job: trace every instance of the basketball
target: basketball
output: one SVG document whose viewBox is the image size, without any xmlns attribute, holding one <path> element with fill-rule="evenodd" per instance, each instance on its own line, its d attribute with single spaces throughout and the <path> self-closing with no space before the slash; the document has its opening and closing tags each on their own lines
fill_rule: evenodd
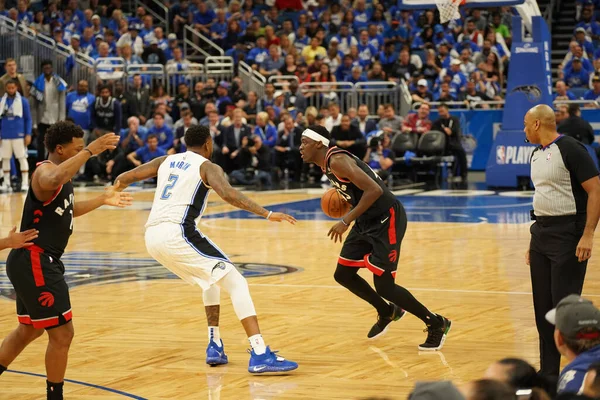
<svg viewBox="0 0 600 400">
<path fill-rule="evenodd" d="M 321 199 L 321 207 L 324 213 L 332 218 L 342 218 L 350 210 L 351 206 L 349 203 L 344 200 L 342 196 L 338 193 L 336 189 L 329 189 L 323 196 Z"/>
</svg>

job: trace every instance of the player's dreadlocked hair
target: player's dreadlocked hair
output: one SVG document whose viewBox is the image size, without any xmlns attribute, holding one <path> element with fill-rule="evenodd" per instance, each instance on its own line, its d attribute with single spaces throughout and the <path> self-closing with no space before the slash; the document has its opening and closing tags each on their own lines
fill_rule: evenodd
<svg viewBox="0 0 600 400">
<path fill-rule="evenodd" d="M 209 128 L 205 126 L 200 125 L 196 125 L 189 128 L 186 132 L 184 136 L 185 144 L 187 148 L 197 147 L 196 148 L 203 146 L 211 136 Z"/>
<path fill-rule="evenodd" d="M 74 138 L 83 138 L 84 133 L 81 127 L 71 122 L 65 121 L 59 121 L 48 128 L 45 137 L 45 146 L 49 153 L 53 153 L 58 145 L 64 145 L 72 142 Z"/>
</svg>

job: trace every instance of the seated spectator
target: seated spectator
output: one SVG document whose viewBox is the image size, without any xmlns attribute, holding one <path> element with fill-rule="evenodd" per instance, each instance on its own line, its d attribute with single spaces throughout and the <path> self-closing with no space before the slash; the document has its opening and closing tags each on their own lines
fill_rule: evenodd
<svg viewBox="0 0 600 400">
<path fill-rule="evenodd" d="M 248 123 L 253 125 L 255 124 L 256 116 L 262 109 L 258 100 L 257 94 L 253 91 L 248 91 L 248 103 L 244 106 L 243 110 L 246 115 L 246 120 L 247 118 Z"/>
<path fill-rule="evenodd" d="M 133 152 L 132 152 L 127 155 L 127 159 L 136 167 L 148 162 L 156 158 L 167 155 L 165 149 L 159 146 L 159 139 L 157 135 L 152 133 L 147 135 L 146 141 L 146 145 Z"/>
<path fill-rule="evenodd" d="M 377 125 L 375 119 L 368 119 L 369 113 L 368 106 L 365 104 L 361 104 L 358 108 L 357 113 L 357 117 L 351 121 L 352 125 L 356 126 L 361 133 L 365 137 L 370 133 L 377 130 Z"/>
<path fill-rule="evenodd" d="M 366 140 L 356 125 L 352 125 L 350 117 L 344 114 L 341 118 L 340 124 L 334 127 L 331 131 L 331 140 L 332 144 L 344 149 L 355 155 L 357 157 L 362 160 L 364 158 L 366 150 Z"/>
<path fill-rule="evenodd" d="M 341 124 L 342 116 L 339 105 L 336 103 L 330 103 L 328 107 L 329 112 L 329 116 L 325 119 L 325 126 L 329 132 L 333 132 L 333 128 Z"/>
<path fill-rule="evenodd" d="M 477 86 L 473 80 L 468 80 L 465 91 L 459 94 L 458 100 L 463 102 L 470 108 L 477 108 L 488 109 L 490 108 L 488 104 L 479 104 L 479 102 L 491 100 L 486 94 L 477 90 Z"/>
<path fill-rule="evenodd" d="M 253 132 L 255 136 L 259 136 L 262 140 L 261 145 L 263 144 L 268 147 L 274 147 L 276 143 L 277 139 L 277 130 L 275 126 L 269 118 L 269 114 L 263 111 L 258 114 L 256 118 L 256 124 L 255 128 Z"/>
<path fill-rule="evenodd" d="M 569 117 L 568 110 L 568 105 L 564 104 L 558 104 L 556 107 L 555 114 L 556 122 L 557 126 Z"/>
<path fill-rule="evenodd" d="M 473 72 L 477 70 L 477 67 L 473 61 L 472 63 L 472 53 L 470 49 L 463 49 L 460 56 L 461 66 L 460 64 L 461 72 L 466 76 L 468 76 Z"/>
<path fill-rule="evenodd" d="M 84 132 L 84 143 L 88 144 L 92 128 L 92 116 L 95 103 L 95 96 L 89 93 L 88 88 L 89 86 L 87 80 L 80 80 L 77 86 L 77 90 L 69 93 L 66 96 L 66 115 L 73 120 L 75 124 L 80 126 Z"/>
<path fill-rule="evenodd" d="M 445 133 L 447 135 L 446 140 L 446 153 L 455 156 L 455 161 L 453 165 L 453 176 L 458 180 L 465 182 L 467 179 L 468 169 L 466 153 L 462 145 L 462 135 L 459 118 L 455 116 L 451 116 L 449 112 L 448 106 L 442 103 L 438 107 L 439 118 L 433 122 L 431 129 Z"/>
<path fill-rule="evenodd" d="M 562 356 L 566 358 L 569 363 L 561 372 L 557 389 L 558 393 L 580 393 L 583 388 L 585 376 L 590 365 L 600 360 L 600 312 L 592 302 L 577 295 L 569 295 L 560 301 L 557 306 L 546 315 L 546 319 L 555 326 L 555 343 Z"/>
<path fill-rule="evenodd" d="M 252 135 L 251 127 L 243 122 L 243 112 L 239 109 L 234 109 L 232 116 L 232 124 L 223 130 L 221 134 L 214 137 L 215 149 L 213 153 L 218 164 L 223 168 L 226 173 L 230 173 L 233 169 L 239 169 L 236 158 L 242 145 L 242 138 L 247 137 Z"/>
<path fill-rule="evenodd" d="M 387 76 L 385 72 L 383 70 L 382 66 L 379 62 L 375 62 L 374 64 L 373 62 L 371 69 L 368 74 L 367 76 L 367 80 L 370 81 L 387 81 Z"/>
<path fill-rule="evenodd" d="M 148 134 L 148 130 L 144 127 L 140 125 L 140 121 L 137 117 L 133 116 L 127 120 L 127 124 L 128 128 L 121 130 L 120 137 L 121 135 L 120 144 L 121 148 L 126 155 L 144 146 L 145 140 Z M 114 175 L 117 176 L 118 174 Z"/>
<path fill-rule="evenodd" d="M 379 127 L 383 132 L 392 136 L 402 131 L 403 121 L 402 117 L 396 116 L 394 106 L 391 104 L 385 104 L 383 107 L 383 115 L 378 123 Z"/>
<path fill-rule="evenodd" d="M 294 118 L 288 115 L 283 118 L 283 128 L 278 133 L 278 137 L 277 142 L 274 148 L 275 152 L 275 164 L 281 171 L 290 170 L 293 174 L 294 181 L 299 181 L 302 168 L 302 160 L 300 156 L 299 148 L 301 143 L 302 128 L 296 126 Z"/>
<path fill-rule="evenodd" d="M 181 118 L 175 122 L 173 126 L 173 130 L 177 131 L 180 128 L 185 125 L 185 121 L 183 117 L 184 114 L 189 113 L 191 114 L 190 119 L 192 125 L 197 125 L 199 124 L 198 120 L 194 117 L 188 104 L 187 103 L 183 103 L 180 108 L 180 114 Z"/>
<path fill-rule="evenodd" d="M 417 71 L 417 67 L 410 62 L 410 55 L 408 49 L 403 49 L 399 54 L 399 58 L 395 63 L 389 76 L 390 80 L 396 81 L 403 80 L 408 81 L 413 74 Z"/>
<path fill-rule="evenodd" d="M 332 40 L 327 50 L 327 55 L 324 59 L 323 62 L 329 66 L 331 70 L 336 71 L 339 66 L 341 65 L 342 61 L 343 54 L 338 48 L 338 42 L 334 40 L 336 38 L 332 38 Z"/>
<path fill-rule="evenodd" d="M 198 122 L 194 123 L 194 119 L 192 113 L 189 109 L 182 112 L 182 123 L 176 130 L 173 148 L 169 149 L 168 154 L 182 153 L 186 151 L 186 147 L 183 139 L 185 134 L 190 127 L 197 125 Z M 217 146 L 213 146 L 213 152 L 215 151 L 214 148 Z"/>
<path fill-rule="evenodd" d="M 478 29 L 475 23 L 472 18 L 467 18 L 465 25 L 464 32 L 458 36 L 458 42 L 463 42 L 463 40 L 468 39 L 480 48 L 483 46 L 484 37 L 482 32 Z"/>
<path fill-rule="evenodd" d="M 307 106 L 307 100 L 306 98 L 299 88 L 298 82 L 293 79 L 290 83 L 288 91 L 283 94 L 285 95 L 284 104 L 285 108 L 289 110 L 294 110 L 297 112 L 303 113 Z"/>
<path fill-rule="evenodd" d="M 560 80 L 556 82 L 555 88 L 555 92 L 553 95 L 553 101 L 560 100 L 576 100 L 577 96 L 567 89 L 567 87 L 564 81 Z"/>
<path fill-rule="evenodd" d="M 292 54 L 287 54 L 285 57 L 284 61 L 284 65 L 281 67 L 279 71 L 281 75 L 294 76 L 296 73 L 298 68 L 296 62 L 295 56 Z"/>
<path fill-rule="evenodd" d="M 155 37 L 149 40 L 149 46 L 145 47 L 143 52 L 141 56 L 143 60 L 146 64 L 160 64 L 165 65 L 167 61 L 164 51 L 158 46 L 158 41 Z"/>
<path fill-rule="evenodd" d="M 389 135 L 383 134 L 384 135 L 372 137 L 363 160 L 366 163 L 385 181 L 391 176 L 391 169 L 394 162 L 394 156 L 393 151 L 389 149 L 389 146 L 391 141 Z"/>
<path fill-rule="evenodd" d="M 577 27 L 574 32 L 575 40 L 583 49 L 586 54 L 587 54 L 588 58 L 593 58 L 594 52 L 594 46 L 592 42 L 587 37 L 585 28 L 581 27 Z"/>
<path fill-rule="evenodd" d="M 157 111 L 153 117 L 154 123 L 152 127 L 148 129 L 148 138 L 153 135 L 158 139 L 158 147 L 162 149 L 166 153 L 173 145 L 174 138 L 173 133 L 170 127 L 165 124 L 165 116 Z"/>
<path fill-rule="evenodd" d="M 303 49 L 301 54 L 303 58 L 305 63 L 310 66 L 313 64 L 316 57 L 318 55 L 324 58 L 328 55 L 324 47 L 321 46 L 321 41 L 316 37 L 312 37 L 311 41 L 309 46 L 307 46 Z"/>
<path fill-rule="evenodd" d="M 438 102 L 446 102 L 444 103 L 452 102 L 456 101 L 455 92 L 453 94 L 453 91 L 448 82 L 442 82 L 439 88 L 439 92 L 435 95 L 434 96 L 434 100 Z"/>
<path fill-rule="evenodd" d="M 153 92 L 150 98 L 151 102 L 151 106 L 154 110 L 158 105 L 165 105 L 167 113 L 170 113 L 172 109 L 172 98 L 166 91 L 164 86 L 160 84 L 156 84 Z"/>
<path fill-rule="evenodd" d="M 359 53 L 359 61 L 362 66 L 367 68 L 370 67 L 373 60 L 379 52 L 378 48 L 374 46 L 370 43 L 367 29 L 363 29 L 360 33 L 360 38 L 359 42 L 357 46 Z"/>
<path fill-rule="evenodd" d="M 363 68 L 361 66 L 357 65 L 352 68 L 351 76 L 347 78 L 346 77 L 346 82 L 348 82 L 354 84 L 362 82 L 366 82 L 369 80 L 364 76 L 363 72 Z"/>
<path fill-rule="evenodd" d="M 269 57 L 264 60 L 260 65 L 259 72 L 267 78 L 273 75 L 281 75 L 281 69 L 284 65 L 284 61 L 279 52 L 279 47 L 273 43 L 269 48 Z"/>
<path fill-rule="evenodd" d="M 275 100 L 274 98 L 275 90 L 275 86 L 271 83 L 266 83 L 264 89 L 264 96 L 259 100 L 261 110 L 266 110 L 266 108 L 273 105 Z"/>
<path fill-rule="evenodd" d="M 218 9 L 216 13 L 216 18 L 212 24 L 210 28 L 210 36 L 211 40 L 221 47 L 224 43 L 224 41 L 228 33 L 228 23 L 226 19 L 226 11 L 223 9 Z"/>
<path fill-rule="evenodd" d="M 419 108 L 416 113 L 412 113 L 407 116 L 403 123 L 402 128 L 402 133 L 415 133 L 420 135 L 431 130 L 432 124 L 431 120 L 429 120 L 429 116 L 430 108 L 429 104 L 423 103 Z"/>
<path fill-rule="evenodd" d="M 230 178 L 234 184 L 251 185 L 262 184 L 269 188 L 272 184 L 271 171 L 271 149 L 263 143 L 262 137 L 258 135 L 244 136 L 241 141 L 242 148 L 239 151 L 239 169 L 230 173 Z"/>
<path fill-rule="evenodd" d="M 30 28 L 34 30 L 38 33 L 43 34 L 49 36 L 50 34 L 50 27 L 48 23 L 45 19 L 44 14 L 42 10 L 40 10 L 35 13 L 33 21 L 31 25 L 30 24 Z"/>
<path fill-rule="evenodd" d="M 564 80 L 570 88 L 577 88 L 588 87 L 589 81 L 590 71 L 586 70 L 583 66 L 580 57 L 573 57 L 572 64 L 570 69 L 566 69 L 564 75 Z"/>
<path fill-rule="evenodd" d="M 230 86 L 229 82 L 225 81 L 221 81 L 217 88 L 217 98 L 215 102 L 219 115 L 225 115 L 227 106 L 234 105 L 233 100 L 229 96 L 229 92 Z"/>
<path fill-rule="evenodd" d="M 581 118 L 581 112 L 578 104 L 568 104 L 568 111 L 569 117 L 558 125 L 557 132 L 574 138 L 584 144 L 591 145 L 595 140 L 594 132 L 592 127 L 588 122 Z"/>
<path fill-rule="evenodd" d="M 594 68 L 590 60 L 584 52 L 581 46 L 577 42 L 573 41 L 569 52 L 565 57 L 563 61 L 559 67 L 559 78 L 563 78 L 564 73 L 568 70 L 572 69 L 572 63 L 574 58 L 580 58 L 583 68 L 589 71 L 593 71 Z"/>
<path fill-rule="evenodd" d="M 138 65 L 143 63 L 142 59 L 138 56 L 132 53 L 132 49 L 130 44 L 124 43 L 118 49 L 119 55 L 124 61 L 125 67 L 132 65 Z"/>
<path fill-rule="evenodd" d="M 263 63 L 267 58 L 269 54 L 266 45 L 266 40 L 264 36 L 258 36 L 256 39 L 256 46 L 249 51 L 247 58 L 247 63 L 257 69 L 259 65 Z"/>
<path fill-rule="evenodd" d="M 591 102 L 586 104 L 586 107 L 596 108 L 600 108 L 600 75 L 594 75 L 592 79 L 592 89 L 588 90 L 583 97 L 584 100 L 590 100 Z"/>
<path fill-rule="evenodd" d="M 515 393 L 518 390 L 532 390 L 529 400 L 550 400 L 549 396 L 545 391 L 549 384 L 538 375 L 534 367 L 522 359 L 512 358 L 505 358 L 494 363 L 487 369 L 484 375 L 484 379 L 489 379 L 498 381 L 507 384 L 512 388 Z"/>
<path fill-rule="evenodd" d="M 417 90 L 412 93 L 412 99 L 413 103 L 418 103 L 429 102 L 433 101 L 433 94 L 429 91 L 428 86 L 428 81 L 424 79 L 420 79 L 417 84 Z"/>
</svg>

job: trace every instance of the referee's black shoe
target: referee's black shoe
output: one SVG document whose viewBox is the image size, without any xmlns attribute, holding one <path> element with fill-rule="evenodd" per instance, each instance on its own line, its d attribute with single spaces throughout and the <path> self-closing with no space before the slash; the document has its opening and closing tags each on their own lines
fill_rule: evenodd
<svg viewBox="0 0 600 400">
<path fill-rule="evenodd" d="M 385 334 L 391 322 L 400 320 L 404 316 L 406 312 L 402 309 L 394 304 L 389 304 L 392 308 L 392 315 L 385 317 L 378 315 L 378 319 L 371 329 L 368 334 L 368 339 L 374 339 Z"/>
<path fill-rule="evenodd" d="M 422 344 L 418 346 L 418 349 L 422 351 L 432 351 L 441 350 L 444 344 L 446 337 L 449 332 L 451 328 L 451 321 L 448 319 L 440 315 L 437 316 L 442 322 L 440 326 L 434 328 L 434 327 L 429 326 L 423 331 L 428 333 L 426 341 Z"/>
</svg>

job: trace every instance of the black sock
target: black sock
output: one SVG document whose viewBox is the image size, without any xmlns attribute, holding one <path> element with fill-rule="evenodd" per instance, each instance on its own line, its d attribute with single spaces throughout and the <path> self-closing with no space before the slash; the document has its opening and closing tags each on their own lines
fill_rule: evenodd
<svg viewBox="0 0 600 400">
<path fill-rule="evenodd" d="M 380 316 L 385 317 L 390 317 L 392 312 L 392 308 L 364 279 L 358 275 L 358 268 L 352 267 L 348 267 L 338 264 L 337 268 L 334 275 L 335 280 L 354 294 L 372 305 L 377 311 Z"/>
<path fill-rule="evenodd" d="M 54 382 L 47 381 L 47 400 L 63 400 L 63 390 L 64 382 L 56 383 L 52 383 Z"/>
<path fill-rule="evenodd" d="M 3 372 L 7 370 L 7 367 L 6 367 L 2 365 L 0 365 L 0 374 L 1 376 Z"/>
<path fill-rule="evenodd" d="M 395 284 L 392 276 L 387 272 L 380 276 L 374 276 L 374 280 L 377 293 L 387 300 L 395 304 L 399 307 L 421 319 L 428 327 L 437 328 L 443 326 L 443 321 L 436 314 L 432 313 L 411 294 L 407 289 Z"/>
</svg>

